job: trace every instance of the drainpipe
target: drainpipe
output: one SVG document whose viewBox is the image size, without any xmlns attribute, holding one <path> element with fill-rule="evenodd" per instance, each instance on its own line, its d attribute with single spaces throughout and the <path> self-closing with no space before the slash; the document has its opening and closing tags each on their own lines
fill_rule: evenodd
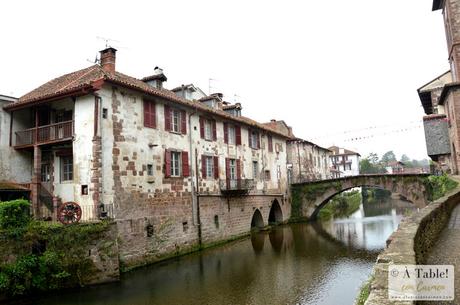
<svg viewBox="0 0 460 305">
<path fill-rule="evenodd" d="M 196 173 L 197 163 L 196 154 L 195 150 L 195 168 L 191 166 L 191 180 L 192 200 L 192 218 L 194 226 L 198 225 L 199 231 L 201 230 L 200 225 L 199 215 L 198 211 L 197 194 L 196 186 L 198 185 L 198 181 L 195 182 L 195 179 L 198 177 Z M 194 160 L 193 155 L 193 140 L 192 133 L 193 131 L 191 117 L 197 113 L 196 107 L 188 116 L 189 128 L 189 140 L 190 162 L 190 166 Z"/>
<path fill-rule="evenodd" d="M 299 181 L 297 182 L 301 182 L 301 165 L 300 154 L 299 141 L 297 141 L 297 146 L 298 160 L 299 174 L 299 178 L 298 176 Z"/>
</svg>

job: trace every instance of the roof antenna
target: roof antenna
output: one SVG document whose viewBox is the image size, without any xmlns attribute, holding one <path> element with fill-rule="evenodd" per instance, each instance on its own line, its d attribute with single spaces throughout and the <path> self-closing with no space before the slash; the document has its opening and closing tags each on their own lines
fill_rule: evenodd
<svg viewBox="0 0 460 305">
<path fill-rule="evenodd" d="M 113 47 L 113 42 L 118 43 L 120 43 L 120 41 L 109 38 L 104 37 L 100 36 L 96 36 L 97 39 L 105 41 L 105 48 L 112 47 Z"/>
</svg>

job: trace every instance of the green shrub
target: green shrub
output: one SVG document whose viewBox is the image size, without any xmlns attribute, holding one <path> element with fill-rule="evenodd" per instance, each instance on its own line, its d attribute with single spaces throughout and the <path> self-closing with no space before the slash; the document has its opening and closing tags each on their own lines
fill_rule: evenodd
<svg viewBox="0 0 460 305">
<path fill-rule="evenodd" d="M 436 200 L 442 197 L 452 190 L 456 188 L 458 184 L 458 182 L 453 180 L 448 176 L 445 174 L 441 176 L 431 176 L 429 177 L 429 181 L 431 188 L 431 193 L 432 200 Z"/>
<path fill-rule="evenodd" d="M 30 219 L 30 203 L 22 198 L 17 200 L 2 202 L 0 202 L 0 229 L 4 229 L 17 228 L 23 227 L 29 223 Z"/>
</svg>

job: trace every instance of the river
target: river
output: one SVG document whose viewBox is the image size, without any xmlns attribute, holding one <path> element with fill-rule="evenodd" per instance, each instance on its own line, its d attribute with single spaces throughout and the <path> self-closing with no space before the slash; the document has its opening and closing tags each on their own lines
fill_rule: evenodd
<svg viewBox="0 0 460 305">
<path fill-rule="evenodd" d="M 181 257 L 136 270 L 123 275 L 122 282 L 57 293 L 36 299 L 27 300 L 24 304 L 51 305 L 141 305 L 166 304 L 176 305 L 275 304 L 307 304 L 340 305 L 352 304 L 362 284 L 369 276 L 378 253 L 384 248 L 386 239 L 397 227 L 402 217 L 412 210 L 411 203 L 388 198 L 383 202 L 361 204 L 360 209 L 350 216 L 323 223 L 285 225 L 277 227 L 268 232 L 253 233 L 251 237 L 219 247 Z"/>
</svg>

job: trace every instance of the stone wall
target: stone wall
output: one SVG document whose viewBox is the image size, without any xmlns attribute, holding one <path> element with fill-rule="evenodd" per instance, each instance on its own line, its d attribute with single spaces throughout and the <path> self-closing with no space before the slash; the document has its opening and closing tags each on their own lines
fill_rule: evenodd
<svg viewBox="0 0 460 305">
<path fill-rule="evenodd" d="M 449 220 L 452 210 L 460 200 L 460 190 L 458 187 L 454 192 L 437 200 L 413 215 L 404 219 L 400 224 L 398 230 L 393 233 L 387 241 L 387 248 L 378 257 L 373 273 L 373 279 L 371 283 L 371 291 L 365 305 L 400 304 L 417 304 L 414 302 L 391 302 L 388 298 L 388 269 L 390 264 L 424 264 L 428 252 Z"/>
</svg>

